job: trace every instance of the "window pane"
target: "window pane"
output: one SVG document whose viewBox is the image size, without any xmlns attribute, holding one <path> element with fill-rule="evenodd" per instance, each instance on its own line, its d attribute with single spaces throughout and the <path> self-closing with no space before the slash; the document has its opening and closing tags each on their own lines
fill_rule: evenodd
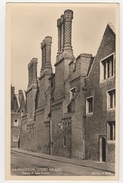
<svg viewBox="0 0 123 183">
<path fill-rule="evenodd" d="M 91 97 L 90 102 L 90 112 L 94 111 L 93 110 L 93 101 Z"/>
<path fill-rule="evenodd" d="M 103 62 L 104 72 L 104 78 L 102 79 L 106 79 L 106 62 Z"/>
<path fill-rule="evenodd" d="M 88 111 L 89 113 L 93 112 L 93 98 L 89 98 L 88 101 Z"/>
<path fill-rule="evenodd" d="M 103 71 L 103 78 L 104 80 L 113 76 L 114 74 L 114 66 L 113 59 L 113 55 L 110 56 L 104 60 L 102 61 Z"/>
<path fill-rule="evenodd" d="M 108 140 L 115 140 L 115 121 L 112 121 L 108 122 L 107 130 L 108 132 L 108 135 L 107 133 L 108 137 Z"/>
<path fill-rule="evenodd" d="M 114 107 L 116 107 L 116 100 L 115 89 L 114 92 Z"/>
<path fill-rule="evenodd" d="M 18 141 L 19 137 L 19 135 L 13 135 L 13 139 L 14 141 Z"/>
<path fill-rule="evenodd" d="M 110 140 L 113 140 L 113 123 L 111 123 L 110 126 Z"/>
<path fill-rule="evenodd" d="M 114 108 L 116 104 L 114 103 L 116 103 L 115 94 L 115 90 L 110 91 L 108 92 L 109 98 L 108 97 L 109 102 L 108 100 L 109 104 L 109 108 Z"/>
<path fill-rule="evenodd" d="M 110 75 L 110 61 L 108 59 L 107 64 L 107 76 L 109 79 Z"/>
<path fill-rule="evenodd" d="M 114 123 L 114 141 L 115 139 L 115 121 Z"/>
<path fill-rule="evenodd" d="M 113 57 L 110 61 L 111 67 L 111 76 L 113 76 L 113 66 L 114 68 L 113 63 Z"/>
<path fill-rule="evenodd" d="M 111 92 L 110 95 L 110 108 L 113 108 L 113 92 Z"/>
</svg>

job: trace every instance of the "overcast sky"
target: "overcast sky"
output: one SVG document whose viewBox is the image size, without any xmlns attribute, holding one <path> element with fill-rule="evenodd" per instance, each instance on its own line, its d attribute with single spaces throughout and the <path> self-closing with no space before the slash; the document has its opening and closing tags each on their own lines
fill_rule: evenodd
<svg viewBox="0 0 123 183">
<path fill-rule="evenodd" d="M 115 6 L 107 5 L 98 5 L 93 4 L 93 6 L 87 5 L 88 4 L 83 5 L 79 4 L 62 4 L 64 3 L 58 5 L 54 4 L 49 5 L 47 4 L 36 3 L 32 5 L 31 3 L 22 3 L 17 5 L 13 5 L 11 9 L 11 27 L 10 29 L 11 37 L 11 83 L 16 89 L 16 93 L 20 89 L 27 89 L 28 79 L 28 64 L 33 57 L 38 58 L 38 75 L 39 77 L 41 66 L 41 53 L 40 44 L 45 36 L 52 36 L 52 65 L 55 72 L 54 63 L 55 65 L 58 43 L 57 20 L 63 13 L 66 9 L 70 9 L 74 12 L 73 16 L 72 31 L 72 40 L 73 52 L 75 57 L 82 53 L 90 53 L 94 56 L 96 54 L 106 27 L 107 23 L 112 23 L 116 28 L 116 11 Z"/>
</svg>

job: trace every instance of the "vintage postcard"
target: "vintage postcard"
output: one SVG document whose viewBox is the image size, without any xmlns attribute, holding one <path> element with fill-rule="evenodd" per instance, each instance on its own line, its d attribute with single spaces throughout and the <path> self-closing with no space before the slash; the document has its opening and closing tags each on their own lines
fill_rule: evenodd
<svg viewBox="0 0 123 183">
<path fill-rule="evenodd" d="M 118 128 L 119 120 L 118 115 L 119 71 L 119 3 L 25 3 L 7 3 L 6 8 L 7 12 L 6 37 L 6 114 L 6 179 L 9 180 L 105 180 L 118 180 Z"/>
</svg>

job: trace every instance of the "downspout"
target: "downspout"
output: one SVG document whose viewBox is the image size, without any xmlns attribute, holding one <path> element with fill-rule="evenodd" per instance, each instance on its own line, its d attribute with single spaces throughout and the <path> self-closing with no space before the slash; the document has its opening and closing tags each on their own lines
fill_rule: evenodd
<svg viewBox="0 0 123 183">
<path fill-rule="evenodd" d="M 50 100 L 50 126 L 49 124 L 50 132 L 50 155 L 52 155 L 52 148 L 53 144 L 52 137 L 52 116 L 51 103 L 51 98 Z"/>
<path fill-rule="evenodd" d="M 82 92 L 83 98 L 82 96 L 83 100 L 83 105 L 84 103 L 83 108 L 83 123 L 82 127 L 83 131 L 83 159 L 86 159 L 86 153 L 85 155 L 86 152 L 85 147 L 86 149 L 85 145 L 86 137 L 86 131 L 85 127 L 86 121 L 86 92 L 87 88 L 86 85 L 86 81 L 84 77 L 84 86 L 82 88 Z"/>
<path fill-rule="evenodd" d="M 72 118 L 70 118 L 70 158 L 72 158 Z"/>
</svg>

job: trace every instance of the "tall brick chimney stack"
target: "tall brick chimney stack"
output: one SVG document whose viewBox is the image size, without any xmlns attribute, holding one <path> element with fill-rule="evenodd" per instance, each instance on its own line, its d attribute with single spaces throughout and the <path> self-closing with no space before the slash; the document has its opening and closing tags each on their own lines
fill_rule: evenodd
<svg viewBox="0 0 123 183">
<path fill-rule="evenodd" d="M 61 51 L 61 21 L 60 17 L 57 21 L 58 33 L 58 53 L 57 53 L 58 55 Z"/>
<path fill-rule="evenodd" d="M 69 57 L 73 58 L 74 56 L 73 57 L 72 43 L 71 39 L 72 35 L 72 23 L 73 15 L 73 11 L 68 9 L 69 10 L 65 10 L 63 15 L 61 15 L 61 17 L 57 20 L 58 36 L 58 46 L 57 59 L 56 63 L 57 62 L 62 58 L 64 57 L 71 58 Z"/>
<path fill-rule="evenodd" d="M 42 63 L 41 74 L 42 76 L 42 71 L 43 71 L 49 68 L 51 69 L 52 68 L 51 63 L 51 51 L 52 37 L 48 36 L 46 36 L 44 40 L 43 40 L 41 44 L 42 54 Z"/>
<path fill-rule="evenodd" d="M 45 60 L 46 58 L 45 63 L 45 67 L 51 67 L 51 47 L 52 41 L 52 37 L 48 36 L 46 37 L 45 38 L 46 53 L 46 57 Z"/>
<path fill-rule="evenodd" d="M 72 32 L 72 26 L 73 12 L 72 10 L 65 10 L 64 13 L 64 50 L 71 50 L 72 48 L 71 42 Z"/>
<path fill-rule="evenodd" d="M 64 49 L 64 15 L 61 15 L 61 51 L 65 50 Z"/>
<path fill-rule="evenodd" d="M 32 80 L 33 82 L 37 82 L 37 65 L 38 61 L 37 63 L 37 58 L 33 58 L 32 61 L 32 69 L 33 67 L 32 72 L 33 72 L 32 76 Z"/>
<path fill-rule="evenodd" d="M 29 64 L 28 65 L 28 85 L 29 87 L 32 83 L 36 83 L 37 81 L 37 58 L 33 58 Z"/>
<path fill-rule="evenodd" d="M 46 54 L 45 51 L 46 53 L 45 46 L 45 41 L 43 40 L 41 44 L 42 54 L 42 71 L 44 69 L 45 63 L 45 58 Z"/>
<path fill-rule="evenodd" d="M 31 63 L 29 63 L 28 66 L 28 87 L 31 83 Z"/>
<path fill-rule="evenodd" d="M 72 47 L 71 39 L 72 35 L 72 27 L 73 11 L 68 9 L 69 10 L 65 10 L 63 15 L 61 15 L 59 19 L 57 19 L 58 37 L 58 50 L 56 58 L 55 69 L 55 81 L 54 100 L 58 100 L 60 98 L 65 97 L 66 93 L 65 95 L 66 90 L 65 87 L 65 83 L 68 78 L 69 74 L 69 64 L 74 58 Z"/>
</svg>

